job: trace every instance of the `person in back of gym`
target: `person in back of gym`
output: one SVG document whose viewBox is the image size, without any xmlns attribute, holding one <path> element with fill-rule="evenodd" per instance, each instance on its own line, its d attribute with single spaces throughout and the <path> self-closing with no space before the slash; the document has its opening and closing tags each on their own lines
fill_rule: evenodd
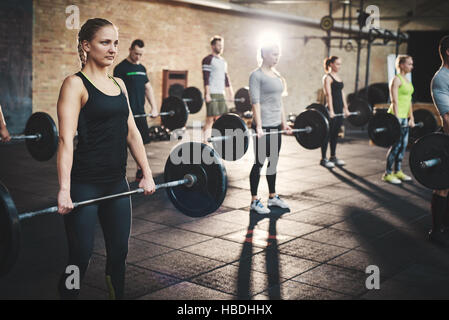
<svg viewBox="0 0 449 320">
<path fill-rule="evenodd" d="M 214 121 L 224 113 L 228 112 L 225 96 L 225 90 L 229 101 L 234 99 L 234 93 L 227 70 L 227 63 L 221 55 L 224 48 L 224 39 L 219 36 L 213 36 L 210 42 L 212 53 L 205 57 L 202 61 L 202 67 L 205 99 L 206 105 L 206 118 L 203 130 L 203 142 L 206 143 L 211 134 L 211 129 Z"/>
<path fill-rule="evenodd" d="M 445 134 L 449 134 L 449 36 L 444 36 L 439 43 L 439 52 L 442 63 L 441 67 L 435 74 L 431 82 L 431 93 L 434 104 L 437 108 L 442 118 L 443 124 L 443 130 Z M 445 247 L 449 247 L 449 196 L 448 198 L 449 189 L 443 190 L 434 190 L 433 193 L 431 202 L 432 224 L 432 229 L 429 233 L 429 239 L 432 241 Z"/>
<path fill-rule="evenodd" d="M 396 68 L 397 74 L 393 79 L 390 86 L 390 94 L 391 104 L 388 112 L 396 116 L 400 124 L 401 130 L 400 139 L 387 151 L 386 170 L 382 178 L 385 181 L 394 184 L 400 184 L 404 181 L 412 181 L 411 177 L 405 174 L 402 170 L 402 162 L 408 142 L 409 130 L 409 126 L 413 128 L 415 126 L 412 107 L 412 96 L 414 89 L 412 83 L 407 80 L 405 76 L 413 70 L 413 60 L 411 56 L 405 55 L 399 55 L 396 59 Z"/>
<path fill-rule="evenodd" d="M 336 153 L 338 134 L 339 130 L 343 123 L 343 117 L 334 115 L 343 112 L 345 117 L 349 116 L 348 108 L 343 89 L 344 85 L 338 75 L 341 67 L 341 61 L 337 56 L 332 56 L 325 59 L 324 64 L 324 68 L 326 73 L 323 77 L 323 89 L 325 94 L 330 121 L 329 122 L 329 132 L 328 139 L 323 144 L 321 148 L 322 157 L 319 164 L 327 168 L 332 168 L 336 166 L 344 166 L 345 162 L 336 157 Z M 328 144 L 330 145 L 330 158 L 328 160 L 326 155 Z"/>
<path fill-rule="evenodd" d="M 63 215 L 67 238 L 69 253 L 67 265 L 77 266 L 82 280 L 88 266 L 93 248 L 97 217 L 103 230 L 106 252 L 106 282 L 111 299 L 122 299 L 124 295 L 125 274 L 131 223 L 131 201 L 129 196 L 105 200 L 97 203 L 76 208 L 73 212 L 69 213 L 74 207 L 72 200 L 77 202 L 129 191 L 128 183 L 126 179 L 127 147 L 139 166 L 143 169 L 143 178 L 138 185 L 147 194 L 155 193 L 155 186 L 143 143 L 128 102 L 126 87 L 122 80 L 109 75 L 108 71 L 116 56 L 118 44 L 118 31 L 112 23 L 104 19 L 94 18 L 84 23 L 78 34 L 78 51 L 82 66 L 81 71 L 66 78 L 62 85 L 57 105 L 59 125 L 59 142 L 57 164 L 59 182 L 58 203 L 58 212 Z M 74 299 L 78 297 L 79 289 L 67 289 L 66 280 L 69 275 L 63 271 L 59 284 L 59 293 L 62 299 Z M 74 136 L 78 131 L 78 144 L 74 150 Z"/>
<path fill-rule="evenodd" d="M 9 133 L 7 129 L 6 123 L 2 110 L 1 106 L 0 105 L 0 138 L 1 138 L 0 142 L 7 142 L 11 140 L 10 134 Z"/>
<path fill-rule="evenodd" d="M 158 109 L 152 86 L 147 75 L 146 68 L 140 63 L 144 52 L 144 42 L 139 39 L 135 39 L 132 43 L 129 49 L 129 53 L 128 57 L 118 64 L 114 69 L 114 76 L 122 79 L 125 83 L 128 94 L 130 106 L 134 115 L 145 114 L 145 96 L 147 99 L 151 108 L 151 113 L 153 118 L 158 116 Z M 150 141 L 149 130 L 146 117 L 135 118 L 135 122 L 140 133 L 144 144 L 148 144 Z M 143 177 L 142 169 L 138 166 L 135 179 L 138 183 Z"/>
</svg>

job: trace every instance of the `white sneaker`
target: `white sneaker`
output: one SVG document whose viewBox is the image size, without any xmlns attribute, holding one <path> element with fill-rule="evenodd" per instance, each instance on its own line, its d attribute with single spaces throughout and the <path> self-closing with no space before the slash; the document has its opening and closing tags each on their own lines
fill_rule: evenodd
<svg viewBox="0 0 449 320">
<path fill-rule="evenodd" d="M 335 157 L 332 157 L 328 160 L 333 163 L 335 164 L 333 165 L 341 166 L 345 166 L 346 163 L 344 163 L 346 162 Z"/>
<path fill-rule="evenodd" d="M 282 208 L 289 209 L 289 206 L 277 195 L 271 199 L 269 197 L 268 202 L 268 207 L 272 206 L 276 206 Z"/>
<path fill-rule="evenodd" d="M 270 212 L 270 210 L 264 207 L 260 200 L 261 199 L 255 199 L 257 200 L 253 200 L 251 204 L 250 209 L 254 211 L 259 214 L 269 214 Z"/>
<path fill-rule="evenodd" d="M 334 168 L 335 166 L 335 164 L 327 159 L 323 159 L 320 161 L 320 165 L 325 167 L 328 168 Z"/>
</svg>

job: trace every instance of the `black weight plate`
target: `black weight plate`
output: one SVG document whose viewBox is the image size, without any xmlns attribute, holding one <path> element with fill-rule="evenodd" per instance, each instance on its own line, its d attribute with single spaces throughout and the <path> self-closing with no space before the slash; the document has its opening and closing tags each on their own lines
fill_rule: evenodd
<svg viewBox="0 0 449 320">
<path fill-rule="evenodd" d="M 436 189 L 440 190 L 449 188 L 449 136 L 442 133 L 431 133 L 424 136 L 417 140 L 413 145 L 410 152 L 409 161 L 410 168 L 417 181 L 423 185 L 431 189 Z M 438 158 L 442 160 L 441 164 L 428 168 L 421 168 L 421 162 L 428 160 Z"/>
<path fill-rule="evenodd" d="M 52 158 L 57 151 L 58 145 L 58 134 L 56 126 L 51 116 L 43 112 L 36 112 L 28 119 L 25 130 L 25 135 L 30 135 L 41 134 L 41 138 L 37 140 L 25 139 L 26 145 L 28 151 L 33 158 L 38 161 L 46 161 Z"/>
<path fill-rule="evenodd" d="M 416 126 L 414 128 L 410 128 L 410 141 L 414 141 L 427 134 L 437 131 L 438 124 L 436 118 L 432 112 L 428 110 L 424 109 L 418 109 L 413 112 L 414 120 L 415 124 L 422 122 L 424 126 L 420 127 Z"/>
<path fill-rule="evenodd" d="M 236 114 L 230 113 L 224 114 L 214 122 L 211 137 L 233 136 L 232 138 L 224 140 L 213 141 L 213 145 L 216 152 L 220 155 L 222 159 L 229 161 L 235 161 L 243 157 L 247 151 L 249 146 L 249 141 L 248 130 L 245 122 Z"/>
<path fill-rule="evenodd" d="M 0 183 L 0 277 L 5 275 L 10 271 L 17 259 L 20 243 L 20 225 L 17 211 L 6 187 Z"/>
<path fill-rule="evenodd" d="M 327 108 L 323 105 L 318 103 L 313 103 L 306 107 L 306 110 L 310 110 L 310 109 L 319 111 L 320 112 L 325 116 L 328 121 L 330 120 L 329 116 L 329 112 Z"/>
<path fill-rule="evenodd" d="M 227 187 L 227 177 L 226 170 L 219 156 L 210 146 L 196 142 L 188 142 L 175 146 L 166 162 L 164 176 L 166 182 L 183 179 L 186 174 L 192 174 L 196 175 L 198 179 L 196 184 L 192 187 L 188 187 L 184 185 L 166 189 L 169 197 L 174 206 L 185 215 L 192 217 L 202 217 L 214 212 L 220 207 L 223 202 L 226 195 Z"/>
<path fill-rule="evenodd" d="M 389 113 L 381 112 L 376 112 L 371 118 L 368 123 L 368 133 L 369 137 L 374 144 L 381 147 L 389 147 L 396 143 L 399 139 L 401 130 L 400 124 L 397 118 L 393 115 Z M 374 131 L 378 128 L 386 128 L 386 130 L 381 132 Z"/>
<path fill-rule="evenodd" d="M 176 129 L 184 127 L 187 121 L 188 115 L 188 111 L 182 99 L 172 96 L 164 99 L 161 107 L 161 112 L 168 112 L 173 111 L 176 113 L 173 115 L 165 115 L 161 116 L 161 121 L 164 127 L 172 131 Z"/>
<path fill-rule="evenodd" d="M 389 100 L 389 87 L 388 83 L 384 82 L 385 83 L 374 83 L 368 86 L 368 102 L 372 105 L 382 103 L 387 103 Z"/>
<path fill-rule="evenodd" d="M 176 97 L 181 99 L 182 98 L 182 94 L 184 90 L 185 87 L 182 85 L 178 83 L 177 83 L 170 85 L 170 86 L 168 90 L 168 95 L 171 97 Z"/>
<path fill-rule="evenodd" d="M 203 97 L 201 92 L 198 88 L 194 87 L 188 87 L 183 91 L 182 98 L 187 100 L 189 101 L 185 101 L 187 105 L 189 112 L 189 113 L 194 114 L 199 112 L 200 111 L 203 104 Z"/>
<path fill-rule="evenodd" d="M 243 113 L 247 111 L 251 111 L 252 109 L 251 101 L 250 100 L 249 91 L 248 87 L 243 87 L 238 90 L 235 94 L 234 99 L 236 99 L 235 104 L 236 108 L 239 113 Z M 237 101 L 243 98 L 245 100 L 241 101 Z"/>
<path fill-rule="evenodd" d="M 359 127 L 367 124 L 370 118 L 371 118 L 372 112 L 370 105 L 365 100 L 358 98 L 353 98 L 349 104 L 348 107 L 349 112 L 359 112 L 359 114 L 357 115 L 351 115 L 347 118 L 348 122 L 352 124 L 354 126 Z"/>
<path fill-rule="evenodd" d="M 315 149 L 321 147 L 326 140 L 329 133 L 329 123 L 325 116 L 321 112 L 314 109 L 309 109 L 299 114 L 296 118 L 294 125 L 294 129 L 299 129 L 309 127 L 313 128 L 310 133 L 304 132 L 294 132 L 296 139 L 300 145 L 307 149 Z"/>
</svg>

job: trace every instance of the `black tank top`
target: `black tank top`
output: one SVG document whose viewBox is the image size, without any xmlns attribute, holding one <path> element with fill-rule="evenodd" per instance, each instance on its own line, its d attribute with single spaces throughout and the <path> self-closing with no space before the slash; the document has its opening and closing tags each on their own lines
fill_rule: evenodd
<svg viewBox="0 0 449 320">
<path fill-rule="evenodd" d="M 129 111 L 126 97 L 122 90 L 118 96 L 110 96 L 105 94 L 99 90 L 79 71 L 76 75 L 81 78 L 88 92 L 88 99 L 85 105 L 81 108 L 78 120 L 78 143 L 74 154 L 71 175 L 72 182 L 84 182 L 95 183 L 112 182 L 120 180 L 126 177 L 128 121 Z M 118 85 L 112 77 L 111 79 Z"/>
<path fill-rule="evenodd" d="M 332 96 L 333 107 L 334 113 L 342 113 L 343 109 L 343 103 L 342 90 L 344 86 L 343 82 L 340 82 L 335 79 L 331 74 L 328 74 L 332 79 L 333 80 L 331 84 Z"/>
</svg>

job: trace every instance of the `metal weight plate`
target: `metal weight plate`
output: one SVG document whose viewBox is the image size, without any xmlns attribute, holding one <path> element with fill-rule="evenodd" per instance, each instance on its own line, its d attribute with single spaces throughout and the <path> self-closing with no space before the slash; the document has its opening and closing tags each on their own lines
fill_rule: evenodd
<svg viewBox="0 0 449 320">
<path fill-rule="evenodd" d="M 413 111 L 413 113 L 415 124 L 422 122 L 424 126 L 420 127 L 416 126 L 414 128 L 410 128 L 410 141 L 414 141 L 427 134 L 437 131 L 438 125 L 437 120 L 434 114 L 430 111 L 426 109 L 420 109 Z"/>
<path fill-rule="evenodd" d="M 349 104 L 348 107 L 349 112 L 359 112 L 359 114 L 357 115 L 351 115 L 347 118 L 348 122 L 352 124 L 354 126 L 359 127 L 367 124 L 372 115 L 372 111 L 370 106 L 368 102 L 362 99 L 358 98 L 353 98 Z"/>
<path fill-rule="evenodd" d="M 328 31 L 332 29 L 334 21 L 332 17 L 330 16 L 323 16 L 320 22 L 320 28 L 325 31 Z"/>
<path fill-rule="evenodd" d="M 203 97 L 201 92 L 198 88 L 194 87 L 188 87 L 183 91 L 182 98 L 188 100 L 186 102 L 189 112 L 189 113 L 194 114 L 199 112 L 200 111 L 203 104 Z"/>
<path fill-rule="evenodd" d="M 187 122 L 188 114 L 189 113 L 182 99 L 172 96 L 164 99 L 161 107 L 161 112 L 168 112 L 173 111 L 176 113 L 172 116 L 168 115 L 161 116 L 161 122 L 165 128 L 167 128 L 172 131 L 179 128 L 183 128 Z"/>
<path fill-rule="evenodd" d="M 25 141 L 27 149 L 31 156 L 38 161 L 46 161 L 52 158 L 56 152 L 58 147 L 58 134 L 56 126 L 51 116 L 43 112 L 35 112 L 28 120 L 25 129 L 25 135 L 31 135 L 40 134 L 41 138 L 37 140 L 27 139 Z"/>
<path fill-rule="evenodd" d="M 185 215 L 192 217 L 202 217 L 214 212 L 220 207 L 223 202 L 226 195 L 227 187 L 227 177 L 226 170 L 218 154 L 208 145 L 197 142 L 187 142 L 176 146 L 171 152 L 165 166 L 165 181 L 169 181 L 181 179 L 187 174 L 193 174 L 197 177 L 197 181 L 191 188 L 184 185 L 166 189 L 169 197 L 174 206 Z"/>
<path fill-rule="evenodd" d="M 307 149 L 315 149 L 321 147 L 327 139 L 329 132 L 329 123 L 325 116 L 320 112 L 313 109 L 309 109 L 299 114 L 296 118 L 294 125 L 294 129 L 307 128 L 305 127 L 309 126 L 313 129 L 310 133 L 304 132 L 295 132 L 296 139 L 300 145 Z"/>
<path fill-rule="evenodd" d="M 6 275 L 11 269 L 17 259 L 20 243 L 20 225 L 17 211 L 15 206 L 6 187 L 0 183 L 0 277 Z"/>
<path fill-rule="evenodd" d="M 410 152 L 409 161 L 410 168 L 417 181 L 423 185 L 431 189 L 436 189 L 440 190 L 449 188 L 449 136 L 442 133 L 431 133 L 424 136 L 417 140 L 413 145 Z M 442 160 L 441 164 L 428 168 L 421 168 L 421 162 L 424 161 L 429 160 L 435 158 L 439 158 Z"/>
<path fill-rule="evenodd" d="M 243 87 L 238 90 L 235 95 L 234 98 L 236 100 L 235 103 L 236 108 L 239 113 L 243 113 L 247 111 L 251 111 L 252 107 L 249 94 L 249 88 L 247 87 Z M 243 99 L 243 102 L 238 100 Z"/>
<path fill-rule="evenodd" d="M 228 113 L 223 115 L 214 122 L 211 136 L 213 137 L 232 136 L 232 138 L 224 140 L 214 141 L 213 144 L 215 151 L 220 155 L 222 159 L 229 161 L 235 161 L 243 157 L 247 151 L 249 146 L 249 133 L 245 122 L 236 114 Z"/>
<path fill-rule="evenodd" d="M 368 133 L 369 137 L 374 144 L 381 147 L 389 147 L 396 143 L 399 139 L 401 130 L 399 121 L 395 116 L 389 113 L 383 112 L 376 112 L 371 118 L 368 123 Z M 376 128 L 385 128 L 387 129 L 381 132 L 376 132 Z"/>
</svg>

